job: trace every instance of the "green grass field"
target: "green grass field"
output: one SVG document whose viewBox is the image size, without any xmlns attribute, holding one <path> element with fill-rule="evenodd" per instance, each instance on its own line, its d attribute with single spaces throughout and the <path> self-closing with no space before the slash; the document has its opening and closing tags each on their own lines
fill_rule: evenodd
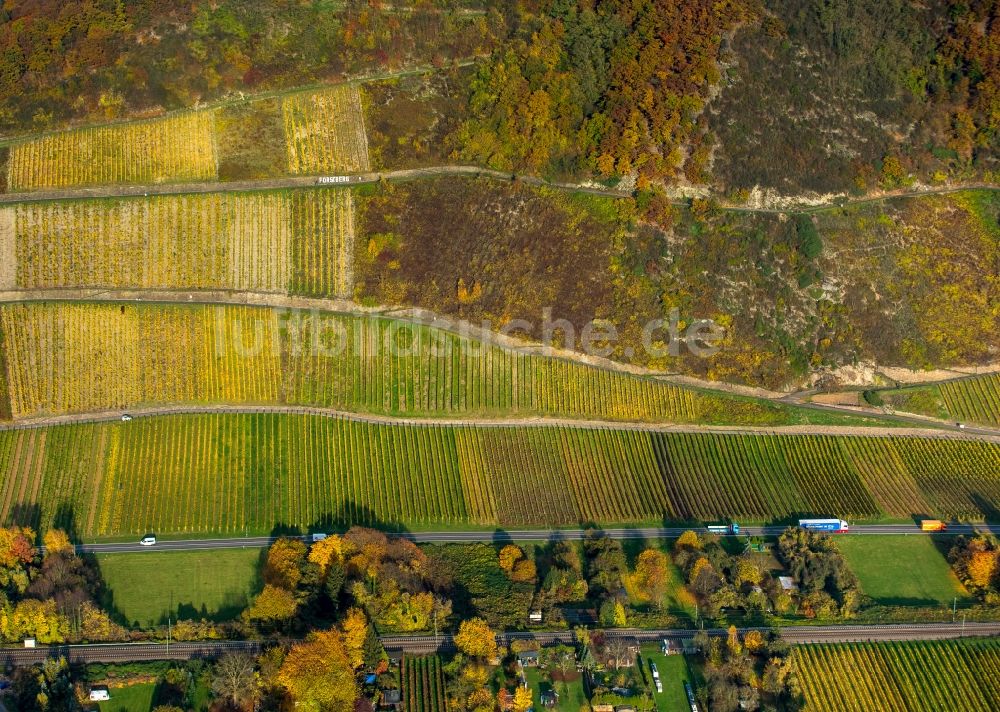
<svg viewBox="0 0 1000 712">
<path fill-rule="evenodd" d="M 859 577 L 863 591 L 877 603 L 889 605 L 950 605 L 956 596 L 961 601 L 969 598 L 969 594 L 958 580 L 930 535 L 888 535 L 876 537 L 860 536 L 838 538 L 837 544 L 846 558 L 849 566 Z"/>
<path fill-rule="evenodd" d="M 151 710 L 156 689 L 156 684 L 151 683 L 147 684 L 140 684 L 119 688 L 110 688 L 111 700 L 99 703 L 100 712 L 147 712 Z"/>
<path fill-rule="evenodd" d="M 251 548 L 185 552 L 150 552 L 98 555 L 100 570 L 110 592 L 111 607 L 131 623 L 137 621 L 143 626 L 165 623 L 168 612 L 173 620 L 184 619 L 199 620 L 203 618 L 216 621 L 234 618 L 246 607 L 249 597 L 255 594 L 261 550 Z"/>
<path fill-rule="evenodd" d="M 649 665 L 651 661 L 656 664 L 663 688 L 663 693 L 655 692 L 655 685 L 651 685 L 658 712 L 691 712 L 683 684 L 684 680 L 691 681 L 691 677 L 685 656 L 681 655 L 675 655 L 667 656 L 660 653 L 660 647 L 653 645 L 641 647 L 641 658 L 647 678 L 652 680 Z"/>
<path fill-rule="evenodd" d="M 579 678 L 564 685 L 560 682 L 554 686 L 555 691 L 559 694 L 559 702 L 557 706 L 549 709 L 554 709 L 558 712 L 579 712 L 583 708 L 589 709 L 589 702 L 584 690 L 582 678 Z M 533 701 L 536 710 L 546 709 L 541 706 L 540 699 L 541 692 L 553 689 L 553 683 L 547 680 L 540 669 L 528 666 L 525 671 L 525 675 L 528 685 L 532 692 Z"/>
</svg>

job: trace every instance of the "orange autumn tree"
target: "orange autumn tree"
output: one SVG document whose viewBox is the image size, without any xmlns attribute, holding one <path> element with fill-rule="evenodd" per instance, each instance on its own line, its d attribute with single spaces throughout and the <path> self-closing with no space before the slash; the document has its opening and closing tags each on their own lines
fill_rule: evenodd
<svg viewBox="0 0 1000 712">
<path fill-rule="evenodd" d="M 336 630 L 314 633 L 307 641 L 291 647 L 277 675 L 278 684 L 286 691 L 294 708 L 324 712 L 351 712 L 358 695 L 358 688 L 341 633 Z"/>
<path fill-rule="evenodd" d="M 669 560 L 664 553 L 656 549 L 647 549 L 640 554 L 637 561 L 635 573 L 633 579 L 635 585 L 639 592 L 658 607 L 662 607 L 669 582 Z"/>
<path fill-rule="evenodd" d="M 305 560 L 306 552 L 306 546 L 300 539 L 280 538 L 272 545 L 268 551 L 263 573 L 265 583 L 288 590 L 294 590 L 300 581 L 302 565 Z"/>
<path fill-rule="evenodd" d="M 459 651 L 470 657 L 488 660 L 494 658 L 497 654 L 497 646 L 495 633 L 483 619 L 477 617 L 462 621 L 459 631 L 454 637 L 454 642 Z"/>
</svg>

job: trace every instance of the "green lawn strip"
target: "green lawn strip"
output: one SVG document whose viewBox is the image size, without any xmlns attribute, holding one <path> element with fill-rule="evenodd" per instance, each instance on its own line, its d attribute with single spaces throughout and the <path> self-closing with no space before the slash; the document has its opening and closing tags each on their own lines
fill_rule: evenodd
<svg viewBox="0 0 1000 712">
<path fill-rule="evenodd" d="M 851 568 L 860 579 L 862 590 L 877 603 L 889 605 L 949 605 L 957 596 L 960 602 L 970 598 L 968 593 L 952 572 L 941 550 L 936 545 L 937 539 L 930 535 L 909 535 L 859 536 L 838 538 L 837 543 Z"/>
<path fill-rule="evenodd" d="M 109 609 L 118 613 L 130 623 L 137 621 L 143 626 L 164 623 L 169 612 L 172 619 L 205 619 L 218 621 L 236 618 L 245 607 L 258 586 L 258 564 L 263 550 L 256 548 L 202 551 L 97 554 L 100 571 L 107 585 L 110 601 Z"/>
<path fill-rule="evenodd" d="M 565 684 L 557 683 L 553 686 L 542 670 L 536 667 L 527 667 L 525 671 L 525 676 L 532 693 L 532 697 L 536 711 L 546 709 L 541 706 L 540 698 L 541 692 L 554 689 L 559 695 L 559 703 L 554 709 L 560 712 L 579 712 L 583 706 L 588 705 L 589 701 L 584 690 L 582 677 Z"/>
<path fill-rule="evenodd" d="M 686 694 L 683 683 L 692 680 L 685 656 L 681 655 L 663 656 L 658 645 L 648 645 L 641 648 L 641 661 L 650 682 L 657 708 L 659 712 L 690 712 Z M 649 667 L 650 662 L 656 663 L 663 689 L 662 693 L 656 692 Z"/>
<path fill-rule="evenodd" d="M 156 683 L 139 684 L 118 688 L 109 688 L 111 700 L 99 703 L 100 712 L 148 712 L 152 709 L 152 705 L 156 688 Z"/>
</svg>

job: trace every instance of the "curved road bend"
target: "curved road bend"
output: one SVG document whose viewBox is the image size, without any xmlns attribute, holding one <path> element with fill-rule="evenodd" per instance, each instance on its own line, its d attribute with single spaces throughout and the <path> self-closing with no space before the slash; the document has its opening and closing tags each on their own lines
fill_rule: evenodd
<svg viewBox="0 0 1000 712">
<path fill-rule="evenodd" d="M 0 648 L 0 664 L 21 666 L 39 663 L 49 657 L 62 656 L 75 663 L 98 663 L 203 658 L 210 658 L 231 652 L 259 652 L 262 643 L 255 641 L 205 641 L 201 642 L 155 643 L 123 643 L 49 646 L 31 649 L 10 647 Z M 781 635 L 791 643 L 933 640 L 1000 635 L 1000 623 L 974 623 L 970 622 L 890 625 L 798 626 L 779 628 Z M 434 636 L 382 636 L 382 642 L 388 652 L 398 654 L 405 652 L 420 653 L 454 649 L 451 635 Z M 610 637 L 629 636 L 641 641 L 652 642 L 665 638 L 692 638 L 696 631 L 691 629 L 667 629 L 653 630 L 619 629 L 605 632 Z M 516 639 L 533 639 L 542 644 L 573 642 L 572 631 L 528 633 L 506 633 L 498 635 L 498 641 L 506 646 Z M 708 629 L 709 634 L 725 635 L 725 629 Z"/>
<path fill-rule="evenodd" d="M 411 532 L 392 534 L 421 544 L 470 543 L 487 543 L 517 541 L 582 540 L 591 529 L 578 529 L 458 531 Z M 198 551 L 202 550 L 267 547 L 276 540 L 274 536 L 162 540 L 152 546 L 144 546 L 136 542 L 115 542 L 87 543 L 76 546 L 79 553 L 117 553 L 159 551 Z M 703 527 L 694 525 L 687 527 L 660 527 L 606 528 L 597 530 L 614 539 L 655 539 L 674 538 L 688 530 L 705 531 Z M 848 535 L 927 535 L 914 524 L 873 524 L 851 526 Z M 953 534 L 968 534 L 986 530 L 1000 536 L 1000 524 L 955 524 L 949 526 L 947 532 Z M 776 536 L 785 530 L 786 526 L 745 526 L 740 533 L 752 536 Z"/>
</svg>

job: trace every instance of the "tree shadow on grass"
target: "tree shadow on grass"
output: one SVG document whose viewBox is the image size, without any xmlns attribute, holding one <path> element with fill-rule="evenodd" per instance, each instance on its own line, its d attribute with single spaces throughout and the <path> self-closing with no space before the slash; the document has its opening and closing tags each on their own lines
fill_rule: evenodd
<svg viewBox="0 0 1000 712">
<path fill-rule="evenodd" d="M 41 520 L 41 513 L 40 506 L 36 503 L 19 502 L 13 505 L 7 517 L 7 526 L 30 527 L 37 531 Z"/>
</svg>

